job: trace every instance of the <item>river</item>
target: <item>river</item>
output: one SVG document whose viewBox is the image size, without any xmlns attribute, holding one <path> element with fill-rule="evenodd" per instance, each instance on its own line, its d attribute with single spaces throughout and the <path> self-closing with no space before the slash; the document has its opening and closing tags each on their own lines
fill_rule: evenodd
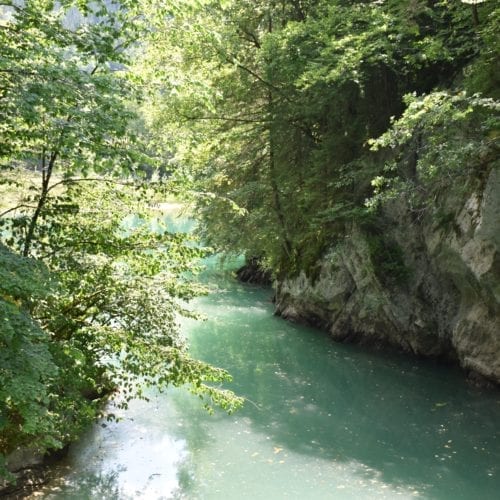
<svg viewBox="0 0 500 500">
<path fill-rule="evenodd" d="M 193 302 L 193 307 L 207 316 L 207 321 L 182 320 L 182 330 L 189 339 L 193 355 L 229 370 L 235 379 L 230 388 L 248 399 L 244 408 L 231 417 L 220 412 L 210 415 L 202 408 L 198 399 L 177 388 L 161 395 L 150 391 L 150 402 L 134 401 L 127 410 L 120 411 L 121 422 L 99 422 L 71 448 L 68 458 L 56 469 L 56 479 L 32 498 L 65 499 L 264 499 L 385 499 L 400 498 L 494 500 L 500 498 L 500 393 L 471 387 L 457 369 L 398 355 L 371 352 L 358 347 L 335 344 L 322 332 L 288 323 L 273 315 L 272 289 L 237 283 L 228 272 L 210 262 L 206 277 L 214 292 Z"/>
</svg>

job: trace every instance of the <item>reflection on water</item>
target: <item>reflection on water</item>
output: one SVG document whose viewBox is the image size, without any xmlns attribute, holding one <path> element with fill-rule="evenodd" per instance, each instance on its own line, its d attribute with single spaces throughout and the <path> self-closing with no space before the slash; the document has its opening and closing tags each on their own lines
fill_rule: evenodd
<svg viewBox="0 0 500 500">
<path fill-rule="evenodd" d="M 172 498 L 180 485 L 179 468 L 187 456 L 186 441 L 168 431 L 168 425 L 176 423 L 176 417 L 164 406 L 165 398 L 154 396 L 150 402 L 134 401 L 127 410 L 115 411 L 123 419 L 119 422 L 101 422 L 83 436 L 79 443 L 73 446 L 65 465 L 61 466 L 59 476 L 48 488 L 39 494 L 44 498 L 63 499 L 67 498 L 92 499 Z"/>
<path fill-rule="evenodd" d="M 134 402 L 127 411 L 121 411 L 122 422 L 99 424 L 74 447 L 60 478 L 42 493 L 45 499 L 94 499 L 163 498 L 190 499 L 371 499 L 382 498 L 471 499 L 499 499 L 500 483 L 500 396 L 497 392 L 479 391 L 466 385 L 461 374 L 449 368 L 392 355 L 370 353 L 359 348 L 335 344 L 319 332 L 287 323 L 272 315 L 271 291 L 235 283 L 220 271 L 216 271 L 218 292 L 197 300 L 195 306 L 207 316 L 207 321 L 183 320 L 182 328 L 190 338 L 193 355 L 228 369 L 235 376 L 231 388 L 248 399 L 244 409 L 233 416 L 205 414 L 196 398 L 176 389 L 162 395 L 152 394 L 150 402 Z"/>
</svg>

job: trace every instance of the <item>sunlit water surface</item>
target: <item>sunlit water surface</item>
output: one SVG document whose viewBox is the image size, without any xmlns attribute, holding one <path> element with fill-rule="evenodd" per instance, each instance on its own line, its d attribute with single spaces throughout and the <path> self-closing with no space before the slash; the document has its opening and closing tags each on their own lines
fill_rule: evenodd
<svg viewBox="0 0 500 500">
<path fill-rule="evenodd" d="M 235 379 L 230 388 L 248 399 L 245 407 L 234 416 L 206 414 L 198 399 L 179 389 L 163 394 L 151 393 L 150 402 L 137 401 L 120 413 L 121 423 L 98 422 L 70 451 L 68 459 L 57 470 L 58 477 L 39 495 L 49 499 L 355 499 L 402 498 L 500 500 L 500 393 L 468 387 L 459 371 L 400 356 L 371 353 L 357 347 L 335 344 L 321 332 L 288 323 L 273 315 L 272 290 L 236 283 L 229 273 L 210 263 L 206 277 L 215 290 L 211 295 L 197 299 L 192 306 L 206 315 L 207 321 L 182 320 L 182 330 L 189 339 L 193 355 L 229 370 Z"/>
</svg>

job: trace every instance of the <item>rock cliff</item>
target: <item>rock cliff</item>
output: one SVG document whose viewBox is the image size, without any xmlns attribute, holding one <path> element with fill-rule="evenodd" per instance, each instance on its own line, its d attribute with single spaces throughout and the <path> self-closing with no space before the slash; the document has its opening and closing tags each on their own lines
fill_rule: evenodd
<svg viewBox="0 0 500 500">
<path fill-rule="evenodd" d="M 482 180 L 460 194 L 446 193 L 427 211 L 417 215 L 402 198 L 387 204 L 380 219 L 379 232 L 376 236 L 357 225 L 353 225 L 347 236 L 322 259 L 314 279 L 304 273 L 276 284 L 276 313 L 285 318 L 326 329 L 336 341 L 365 343 L 377 346 L 390 345 L 419 355 L 455 359 L 473 378 L 500 383 L 500 170 L 498 163 L 491 167 Z"/>
</svg>

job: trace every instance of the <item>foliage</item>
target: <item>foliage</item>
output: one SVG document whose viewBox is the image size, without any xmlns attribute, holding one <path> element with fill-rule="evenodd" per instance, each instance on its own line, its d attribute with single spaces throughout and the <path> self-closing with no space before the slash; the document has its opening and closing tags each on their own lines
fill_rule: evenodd
<svg viewBox="0 0 500 500">
<path fill-rule="evenodd" d="M 419 95 L 454 84 L 464 67 L 477 74 L 471 63 L 489 51 L 494 31 L 495 7 L 486 3 L 480 6 L 483 25 L 474 27 L 468 6 L 446 0 L 435 2 L 390 0 L 386 2 L 326 1 L 206 1 L 158 21 L 144 55 L 148 74 L 158 84 L 158 91 L 150 97 L 151 109 L 148 119 L 165 137 L 175 155 L 171 162 L 189 173 L 201 220 L 203 237 L 219 249 L 260 257 L 278 274 L 289 275 L 314 265 L 320 255 L 355 221 L 366 217 L 365 200 L 373 195 L 372 179 L 380 175 L 385 153 L 374 154 L 369 147 L 370 138 L 380 136 L 390 126 L 391 116 L 400 116 L 405 109 L 404 94 L 415 92 Z"/>
<path fill-rule="evenodd" d="M 500 63 L 500 37 L 498 33 L 498 26 L 500 22 L 500 8 L 497 3 L 494 9 L 481 13 L 482 20 L 477 29 L 476 34 L 480 48 L 478 55 L 464 70 L 464 87 L 469 94 L 479 93 L 486 97 L 491 97 L 495 99 L 500 99 L 500 78 L 497 69 Z"/>
<path fill-rule="evenodd" d="M 119 387 L 119 404 L 125 407 L 130 398 L 143 396 L 143 388 L 152 385 L 163 391 L 170 385 L 189 385 L 192 392 L 207 400 L 207 405 L 215 404 L 233 412 L 242 402 L 230 392 L 213 385 L 231 379 L 226 372 L 190 357 L 184 341 L 179 335 L 176 319 L 179 314 L 193 314 L 181 306 L 181 301 L 186 301 L 202 291 L 190 278 L 203 251 L 187 241 L 185 235 L 168 233 L 160 220 L 146 219 L 143 192 L 134 184 L 103 181 L 80 182 L 70 186 L 64 196 L 73 201 L 70 206 L 55 199 L 48 202 L 38 222 L 38 234 L 45 236 L 34 241 L 33 251 L 50 271 L 51 287 L 46 273 L 43 280 L 34 272 L 38 267 L 13 268 L 11 262 L 32 262 L 9 252 L 0 267 L 9 288 L 2 289 L 2 309 L 9 313 L 8 329 L 2 332 L 4 362 L 2 403 L 21 412 L 18 417 L 6 416 L 9 426 L 1 430 L 4 454 L 17 445 L 29 444 L 39 448 L 57 447 L 78 435 L 79 429 L 97 415 L 100 408 L 98 402 L 113 387 Z M 25 230 L 15 219 L 8 221 L 7 227 L 16 242 Z M 19 309 L 15 301 L 30 301 L 29 314 Z M 123 225 L 130 213 L 137 214 L 128 225 Z M 15 334 L 21 338 L 15 342 L 8 339 Z"/>
<path fill-rule="evenodd" d="M 0 349 L 0 458 L 19 446 L 29 445 L 40 451 L 60 447 L 77 436 L 81 428 L 99 414 L 103 399 L 113 388 L 119 388 L 119 404 L 126 405 L 130 397 L 144 397 L 143 388 L 153 384 L 163 391 L 170 385 L 186 385 L 210 407 L 214 404 L 231 411 L 241 405 L 241 400 L 219 385 L 230 378 L 226 372 L 190 357 L 176 326 L 178 314 L 191 314 L 182 304 L 202 290 L 191 282 L 201 250 L 184 236 L 169 233 L 147 208 L 148 200 L 166 192 L 165 185 L 142 182 L 143 172 L 161 166 L 162 157 L 150 149 L 150 134 L 139 114 L 144 81 L 129 70 L 127 63 L 143 23 L 134 21 L 136 2 L 121 2 L 125 10 L 108 2 L 58 2 L 39 0 L 31 2 L 3 2 L 0 23 L 0 182 L 8 197 L 2 200 L 0 219 Z M 135 224 L 123 225 L 133 213 Z M 81 13 L 71 10 L 77 3 Z M 32 186 L 25 190 L 27 178 Z"/>
<path fill-rule="evenodd" d="M 478 179 L 497 155 L 500 103 L 490 98 L 483 98 L 478 95 L 469 96 L 464 92 L 452 93 L 441 91 L 417 98 L 414 94 L 405 97 L 407 108 L 399 120 L 394 120 L 391 128 L 376 140 L 372 141 L 372 148 L 387 147 L 399 152 L 391 162 L 387 164 L 383 175 L 377 176 L 372 182 L 375 194 L 367 204 L 372 207 L 389 198 L 404 193 L 408 200 L 414 199 L 416 204 L 421 203 L 427 204 L 432 203 L 438 193 L 444 190 L 463 189 L 470 178 Z"/>
<path fill-rule="evenodd" d="M 41 444 L 45 446 L 57 446 L 56 420 L 50 408 L 54 401 L 54 396 L 49 389 L 50 382 L 58 376 L 58 369 L 50 352 L 49 344 L 50 340 L 49 335 L 41 329 L 40 324 L 29 314 L 36 302 L 43 299 L 49 292 L 49 283 L 47 270 L 42 265 L 14 254 L 4 246 L 0 245 L 0 376 L 2 382 L 0 386 L 0 454 L 4 454 L 18 444 Z"/>
<path fill-rule="evenodd" d="M 105 375 L 105 379 L 120 385 L 124 402 L 141 392 L 140 384 L 157 386 L 160 390 L 169 385 L 192 384 L 192 390 L 201 395 L 207 394 L 218 403 L 231 408 L 234 402 L 222 392 L 205 386 L 203 381 L 221 381 L 229 378 L 227 373 L 190 358 L 186 352 L 186 347 L 177 330 L 176 318 L 178 314 L 193 314 L 180 306 L 178 299 L 188 300 L 202 291 L 190 278 L 203 251 L 186 240 L 186 235 L 169 233 L 159 219 L 150 221 L 145 210 L 140 208 L 145 199 L 135 185 L 118 185 L 114 183 L 99 182 L 73 186 L 69 194 L 79 204 L 70 211 L 58 210 L 57 206 L 49 206 L 47 220 L 42 222 L 50 225 L 49 245 L 41 243 L 40 254 L 58 278 L 62 291 L 48 297 L 45 307 L 39 313 L 41 322 L 59 343 L 83 353 L 83 358 Z M 135 214 L 135 222 L 124 227 L 123 222 L 132 209 Z M 91 388 L 101 393 L 103 388 L 97 385 Z"/>
<path fill-rule="evenodd" d="M 380 282 L 386 286 L 403 285 L 407 282 L 410 276 L 410 269 L 404 264 L 404 254 L 403 250 L 396 242 L 387 240 L 383 235 L 371 232 L 367 235 L 367 241 L 374 270 Z"/>
<path fill-rule="evenodd" d="M 55 155 L 68 172 L 86 172 L 92 166 L 93 170 L 108 169 L 116 165 L 112 160 L 115 150 L 123 148 L 127 138 L 126 126 L 132 115 L 125 105 L 125 99 L 133 91 L 117 67 L 125 61 L 121 39 L 127 36 L 127 27 L 108 16 L 95 25 L 84 21 L 73 29 L 65 28 L 66 9 L 53 10 L 53 1 L 27 2 L 22 8 L 10 1 L 10 18 L 5 16 L 0 35 L 2 54 L 0 61 L 2 97 L 1 118 L 2 156 L 4 165 L 11 165 L 13 160 L 47 165 Z M 123 168 L 128 167 L 126 154 L 122 154 Z M 101 4 L 94 2 L 96 9 Z"/>
</svg>

